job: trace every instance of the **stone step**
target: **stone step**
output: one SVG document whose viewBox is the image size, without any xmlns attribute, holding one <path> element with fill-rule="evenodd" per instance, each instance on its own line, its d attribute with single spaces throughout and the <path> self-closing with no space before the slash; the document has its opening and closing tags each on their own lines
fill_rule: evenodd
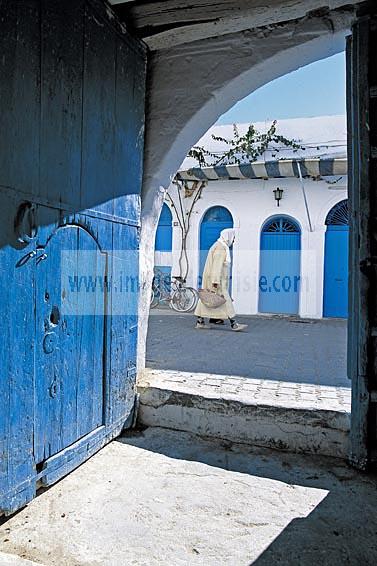
<svg viewBox="0 0 377 566">
<path fill-rule="evenodd" d="M 146 369 L 139 380 L 138 387 L 140 398 L 138 417 L 139 425 L 186 431 L 205 437 L 278 449 L 298 453 L 311 453 L 347 459 L 350 422 L 351 391 L 347 388 L 315 385 L 281 381 L 263 380 L 229 376 Z"/>
</svg>

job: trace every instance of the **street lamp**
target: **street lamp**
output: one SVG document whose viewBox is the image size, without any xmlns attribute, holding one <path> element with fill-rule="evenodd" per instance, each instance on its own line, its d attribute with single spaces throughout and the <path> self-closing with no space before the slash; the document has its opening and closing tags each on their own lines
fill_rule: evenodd
<svg viewBox="0 0 377 566">
<path fill-rule="evenodd" d="M 283 193 L 284 191 L 278 187 L 274 190 L 273 191 L 275 200 L 277 201 L 277 205 L 279 208 L 280 204 L 280 200 L 282 199 Z"/>
</svg>

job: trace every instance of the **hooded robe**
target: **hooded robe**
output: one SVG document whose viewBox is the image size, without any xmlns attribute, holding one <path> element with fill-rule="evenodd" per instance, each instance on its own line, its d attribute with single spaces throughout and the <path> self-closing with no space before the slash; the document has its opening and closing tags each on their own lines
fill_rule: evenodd
<svg viewBox="0 0 377 566">
<path fill-rule="evenodd" d="M 231 263 L 230 247 L 232 246 L 235 235 L 235 229 L 225 229 L 220 234 L 220 238 L 213 244 L 208 253 L 204 269 L 202 283 L 202 288 L 209 290 L 216 291 L 226 299 L 226 303 L 216 308 L 210 308 L 206 306 L 199 300 L 194 314 L 199 317 L 204 317 L 222 319 L 235 318 L 235 312 L 232 300 L 229 294 L 229 286 Z M 216 283 L 218 286 L 216 290 L 212 285 Z"/>
</svg>

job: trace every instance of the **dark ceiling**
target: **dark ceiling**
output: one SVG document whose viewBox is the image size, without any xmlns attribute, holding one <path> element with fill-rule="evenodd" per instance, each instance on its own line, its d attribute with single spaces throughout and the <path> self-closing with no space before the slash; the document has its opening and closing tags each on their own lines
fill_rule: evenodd
<svg viewBox="0 0 377 566">
<path fill-rule="evenodd" d="M 169 0 L 162 1 L 160 0 L 136 0 L 112 6 L 122 20 L 127 21 L 129 26 L 141 38 L 149 37 L 170 29 L 194 25 L 200 25 L 207 22 L 213 22 L 222 18 L 239 14 L 250 7 L 250 0 L 241 0 L 237 1 L 233 0 L 201 0 L 200 2 Z M 265 0 L 257 0 L 252 4 L 265 4 Z"/>
<path fill-rule="evenodd" d="M 195 1 L 179 0 L 109 0 L 121 20 L 125 22 L 130 32 L 146 42 L 152 50 L 165 49 L 175 45 L 215 36 L 286 22 L 298 18 L 317 17 L 323 15 L 328 17 L 332 9 L 346 8 L 351 9 L 353 5 L 362 2 L 362 0 L 298 0 L 294 1 L 274 0 L 199 0 Z"/>
</svg>

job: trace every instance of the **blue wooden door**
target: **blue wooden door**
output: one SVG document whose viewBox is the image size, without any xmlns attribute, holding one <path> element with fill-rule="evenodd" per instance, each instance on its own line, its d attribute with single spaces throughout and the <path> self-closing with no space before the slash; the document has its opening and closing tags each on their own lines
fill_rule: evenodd
<svg viewBox="0 0 377 566">
<path fill-rule="evenodd" d="M 297 314 L 299 310 L 300 278 L 300 253 L 301 245 L 300 230 L 297 224 L 289 218 L 279 217 L 271 220 L 263 227 L 261 235 L 259 288 L 259 312 L 266 313 L 289 314 Z"/>
<path fill-rule="evenodd" d="M 155 244 L 155 252 L 157 252 L 156 256 L 158 260 L 155 269 L 163 273 L 166 284 L 169 288 L 171 279 L 171 269 L 172 271 L 171 263 L 172 241 L 173 234 L 172 225 L 172 214 L 166 203 L 164 203 L 162 208 L 156 233 Z"/>
<path fill-rule="evenodd" d="M 323 305 L 323 317 L 330 317 L 347 318 L 348 314 L 348 257 L 349 241 L 348 208 L 347 201 L 340 201 L 329 213 L 326 219 L 327 228 L 325 236 L 324 284 Z"/>
<path fill-rule="evenodd" d="M 50 235 L 46 244 L 38 253 L 36 261 L 36 338 L 35 342 L 36 378 L 36 402 L 34 452 L 36 464 L 47 459 L 104 424 L 104 400 L 105 382 L 104 363 L 105 325 L 105 294 L 102 286 L 106 281 L 106 255 L 100 252 L 96 242 L 86 230 L 77 226 L 65 225 Z"/>
<path fill-rule="evenodd" d="M 222 230 L 234 227 L 233 226 L 233 219 L 229 210 L 221 206 L 215 206 L 207 210 L 202 220 L 200 228 L 200 249 L 199 258 L 200 262 L 199 267 L 199 273 L 198 286 L 201 287 L 204 268 L 208 253 L 208 252 L 211 247 L 218 239 Z"/>
<path fill-rule="evenodd" d="M 105 3 L 97 0 L 33 0 L 22 2 L 0 2 L 0 120 L 1 124 L 0 149 L 0 282 L 1 308 L 0 325 L 3 378 L 0 382 L 0 513 L 12 513 L 35 497 L 37 485 L 50 485 L 75 468 L 132 423 L 136 386 L 136 356 L 138 321 L 139 256 L 146 61 L 146 48 L 141 42 L 129 35 Z M 105 272 L 113 283 L 111 292 L 96 292 L 71 293 L 61 283 L 62 273 L 68 271 L 72 278 L 86 274 L 103 280 Z"/>
</svg>

